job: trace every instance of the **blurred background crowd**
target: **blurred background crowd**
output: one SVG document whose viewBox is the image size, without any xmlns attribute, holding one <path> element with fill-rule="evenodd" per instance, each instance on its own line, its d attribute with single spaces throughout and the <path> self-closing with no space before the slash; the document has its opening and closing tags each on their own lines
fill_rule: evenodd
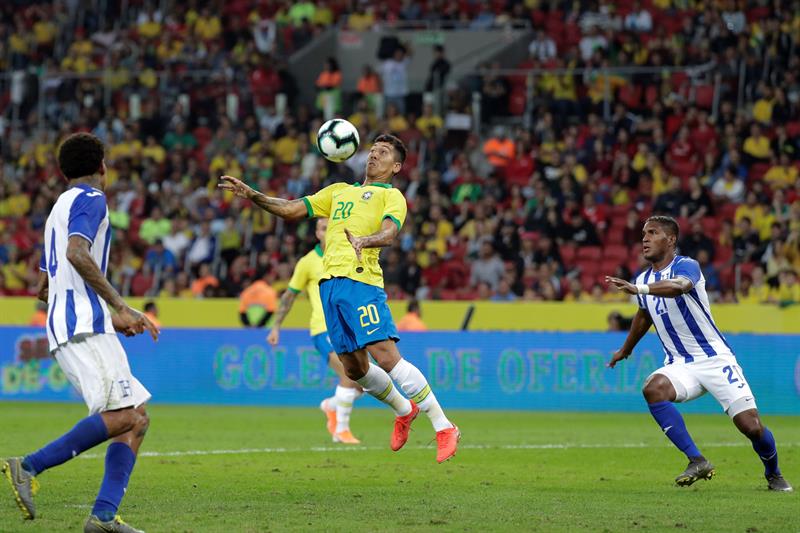
<svg viewBox="0 0 800 533">
<path fill-rule="evenodd" d="M 108 145 L 108 212 L 114 232 L 109 271 L 111 280 L 123 293 L 138 296 L 237 297 L 255 281 L 279 293 L 286 287 L 296 260 L 314 246 L 313 228 L 309 223 L 289 224 L 216 189 L 219 174 L 237 175 L 266 194 L 296 199 L 337 180 L 362 180 L 368 140 L 390 130 L 406 142 L 411 153 L 395 183 L 407 199 L 410 213 L 396 245 L 381 254 L 390 298 L 603 301 L 622 298 L 601 283 L 605 273 L 630 279 L 640 268 L 641 224 L 652 213 L 676 216 L 682 229 L 679 251 L 700 261 L 709 291 L 718 302 L 800 303 L 800 114 L 800 6 L 798 2 L 657 0 L 615 2 L 468 0 L 315 1 L 101 2 L 89 9 L 80 1 L 10 2 L 0 4 L 0 285 L 0 295 L 32 295 L 37 275 L 43 226 L 53 201 L 67 186 L 54 165 L 58 140 L 75 131 L 92 131 Z M 408 91 L 403 76 L 412 47 L 400 44 L 389 57 L 365 66 L 356 86 L 344 86 L 334 57 L 317 78 L 317 106 L 296 101 L 297 83 L 286 62 L 328 27 L 375 32 L 419 20 L 470 30 L 514 26 L 532 28 L 528 58 L 516 65 L 483 64 L 474 74 L 454 80 L 446 47 L 437 47 L 426 89 L 442 88 L 445 105 Z M 344 165 L 329 164 L 314 148 L 314 138 L 326 109 L 351 120 L 361 131 L 362 149 Z M 475 116 L 478 123 L 463 129 L 463 119 Z M 703 77 L 693 77 L 691 68 L 702 66 Z M 652 67 L 629 72 L 618 67 Z"/>
</svg>

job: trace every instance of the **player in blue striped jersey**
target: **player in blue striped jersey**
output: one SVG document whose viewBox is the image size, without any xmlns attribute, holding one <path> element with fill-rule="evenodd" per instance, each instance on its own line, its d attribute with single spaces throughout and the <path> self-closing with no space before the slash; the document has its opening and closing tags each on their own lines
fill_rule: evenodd
<svg viewBox="0 0 800 533">
<path fill-rule="evenodd" d="M 149 422 L 145 407 L 150 395 L 146 388 L 132 375 L 125 352 L 116 335 L 117 330 L 130 337 L 148 330 L 156 341 L 159 332 L 149 319 L 127 305 L 106 278 L 111 233 L 105 196 L 106 172 L 103 143 L 91 134 L 79 133 L 67 138 L 58 149 L 59 168 L 68 181 L 68 189 L 59 196 L 45 224 L 45 245 L 40 265 L 39 298 L 48 303 L 47 333 L 51 353 L 70 382 L 82 396 L 89 409 L 89 416 L 81 420 L 67 433 L 35 452 L 0 462 L 0 470 L 11 485 L 16 501 L 26 519 L 35 518 L 33 497 L 38 489 L 36 476 L 107 440 L 111 440 L 106 453 L 104 477 L 92 511 L 84 526 L 84 532 L 135 533 L 139 531 L 121 521 L 117 513 Z"/>
<path fill-rule="evenodd" d="M 650 267 L 636 277 L 636 284 L 614 277 L 607 277 L 606 281 L 614 287 L 637 297 L 639 308 L 622 348 L 615 352 L 609 364 L 611 368 L 629 356 L 640 339 L 653 325 L 665 351 L 665 365 L 651 374 L 645 382 L 643 393 L 651 413 L 665 434 L 689 458 L 689 466 L 676 479 L 677 485 L 688 486 L 700 479 L 711 479 L 715 468 L 701 453 L 688 433 L 683 418 L 672 403 L 693 400 L 708 391 L 714 396 L 739 430 L 751 440 L 754 449 L 764 464 L 769 489 L 790 492 L 793 487 L 781 476 L 774 437 L 768 428 L 762 424 L 752 392 L 729 344 L 714 323 L 705 289 L 705 280 L 696 260 L 677 254 L 678 225 L 673 218 L 655 215 L 646 221 L 643 231 L 643 254 Z"/>
</svg>

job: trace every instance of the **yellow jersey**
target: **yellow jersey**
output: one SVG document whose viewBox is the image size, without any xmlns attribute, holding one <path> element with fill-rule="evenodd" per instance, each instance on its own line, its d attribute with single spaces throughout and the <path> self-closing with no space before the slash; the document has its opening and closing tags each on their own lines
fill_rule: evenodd
<svg viewBox="0 0 800 533">
<path fill-rule="evenodd" d="M 311 335 L 313 336 L 327 331 L 320 295 L 319 284 L 323 271 L 323 250 L 319 244 L 298 261 L 288 285 L 288 289 L 296 294 L 306 290 L 311 304 L 311 314 L 309 326 Z"/>
<path fill-rule="evenodd" d="M 326 248 L 323 260 L 323 274 L 321 279 L 329 279 L 335 277 L 344 277 L 367 284 L 383 288 L 384 284 L 382 270 L 378 261 L 380 249 L 376 248 L 366 248 L 361 251 L 362 262 L 358 261 L 355 252 L 344 231 L 345 227 L 354 236 L 367 236 L 380 231 L 384 219 L 389 218 L 401 229 L 407 213 L 407 207 L 405 199 L 401 192 L 389 184 L 371 183 L 367 185 L 357 184 L 336 183 L 324 188 L 315 194 L 303 198 L 307 211 L 308 217 L 321 217 L 329 219 L 325 240 Z"/>
</svg>

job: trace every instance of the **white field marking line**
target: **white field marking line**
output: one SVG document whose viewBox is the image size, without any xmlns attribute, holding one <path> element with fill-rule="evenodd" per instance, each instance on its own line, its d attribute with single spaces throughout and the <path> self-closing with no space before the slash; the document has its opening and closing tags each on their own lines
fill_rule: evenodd
<svg viewBox="0 0 800 533">
<path fill-rule="evenodd" d="M 200 450 L 170 451 L 166 452 L 152 451 L 144 451 L 138 454 L 139 457 L 175 457 L 254 454 L 315 453 L 371 451 L 378 451 L 388 449 L 387 447 L 369 446 L 322 446 L 305 448 L 286 448 L 282 447 Z M 460 445 L 458 449 L 485 450 L 558 450 L 581 449 L 631 449 L 654 448 L 669 448 L 671 444 L 652 444 L 640 442 L 639 443 L 605 444 L 568 444 L 562 443 L 540 444 L 491 445 L 473 444 Z M 703 443 L 703 447 L 750 447 L 750 442 L 720 442 L 718 443 Z M 80 454 L 82 459 L 93 459 L 102 458 L 106 454 Z M 800 443 L 780 442 L 779 447 L 799 447 Z M 428 449 L 432 446 L 407 446 L 406 449 Z"/>
</svg>

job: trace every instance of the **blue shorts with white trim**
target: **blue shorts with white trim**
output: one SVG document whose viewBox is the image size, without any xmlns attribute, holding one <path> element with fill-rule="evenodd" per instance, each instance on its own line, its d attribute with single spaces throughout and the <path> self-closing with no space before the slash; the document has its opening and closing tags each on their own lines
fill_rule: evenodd
<svg viewBox="0 0 800 533">
<path fill-rule="evenodd" d="M 399 342 L 399 336 L 388 306 L 386 294 L 382 288 L 341 277 L 320 281 L 320 293 L 329 336 L 332 345 L 337 354 L 351 353 L 370 344 L 389 339 Z"/>
</svg>

